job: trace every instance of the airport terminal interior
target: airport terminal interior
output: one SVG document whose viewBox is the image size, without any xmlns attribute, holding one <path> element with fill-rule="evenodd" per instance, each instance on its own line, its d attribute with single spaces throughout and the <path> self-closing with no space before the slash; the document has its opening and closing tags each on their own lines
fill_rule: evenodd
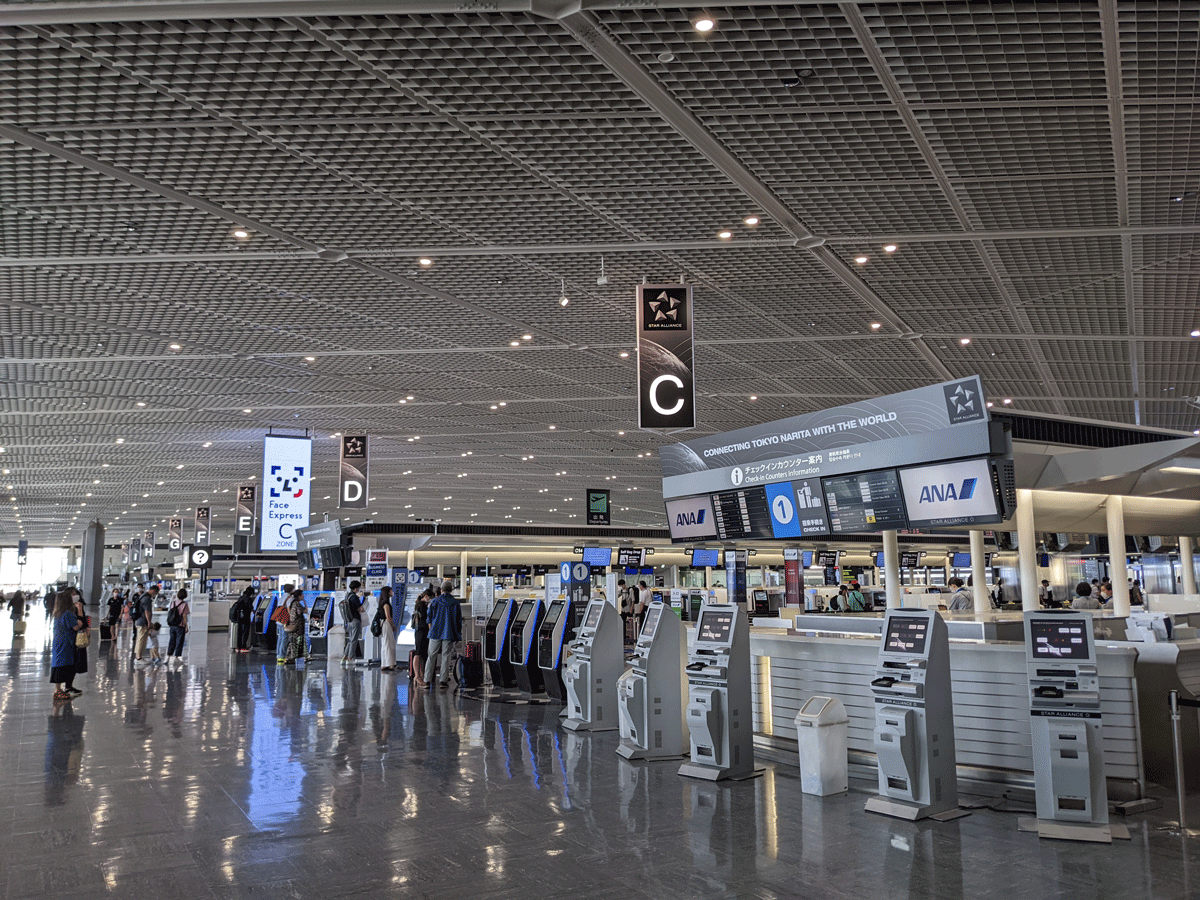
<svg viewBox="0 0 1200 900">
<path fill-rule="evenodd" d="M 0 586 L 5 602 L 0 630 L 0 896 L 323 897 L 667 898 L 1200 896 L 1200 388 L 1200 165 L 1194 123 L 1200 84 L 1200 4 L 1140 1 L 688 4 L 677 0 L 196 0 L 0 0 L 0 485 Z M 464 626 L 445 685 L 410 672 L 416 595 L 448 578 Z M 172 632 L 171 598 L 190 591 L 186 642 L 178 658 L 139 660 L 136 625 L 110 598 L 163 587 L 144 614 Z M 49 683 L 65 645 L 42 599 L 74 586 L 90 618 L 71 697 Z M 303 590 L 299 638 L 283 638 L 285 585 Z M 370 630 L 383 586 L 393 590 L 396 633 Z M 623 615 L 620 579 L 647 584 L 635 615 Z M 360 617 L 342 609 L 352 581 L 369 593 Z"/>
</svg>

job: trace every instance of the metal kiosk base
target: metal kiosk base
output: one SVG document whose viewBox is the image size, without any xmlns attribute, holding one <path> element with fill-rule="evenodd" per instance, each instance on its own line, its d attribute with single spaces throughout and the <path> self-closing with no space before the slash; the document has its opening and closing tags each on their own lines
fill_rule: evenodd
<svg viewBox="0 0 1200 900">
<path fill-rule="evenodd" d="M 579 732 L 587 731 L 592 732 L 615 731 L 619 727 L 615 724 L 610 725 L 603 723 L 598 723 L 571 718 L 568 718 L 561 722 L 562 727 L 568 730 Z"/>
<path fill-rule="evenodd" d="M 740 781 L 748 780 L 764 774 L 765 768 L 756 768 L 740 774 L 730 774 L 731 769 L 700 765 L 689 761 L 684 763 L 677 772 L 680 776 L 694 778 L 714 782 L 723 780 Z"/>
<path fill-rule="evenodd" d="M 969 811 L 960 809 L 956 806 L 943 810 L 932 807 L 880 796 L 870 797 L 864 807 L 865 811 L 876 813 L 910 821 L 914 821 L 926 818 L 932 818 L 938 821 L 948 821 L 969 815 Z"/>
<path fill-rule="evenodd" d="M 1041 820 L 1030 817 L 1020 817 L 1018 821 L 1018 831 L 1038 833 L 1039 838 L 1085 842 L 1110 843 L 1115 839 L 1130 840 L 1131 836 L 1127 827 L 1118 823 L 1099 824 L 1058 822 L 1051 820 Z"/>
</svg>

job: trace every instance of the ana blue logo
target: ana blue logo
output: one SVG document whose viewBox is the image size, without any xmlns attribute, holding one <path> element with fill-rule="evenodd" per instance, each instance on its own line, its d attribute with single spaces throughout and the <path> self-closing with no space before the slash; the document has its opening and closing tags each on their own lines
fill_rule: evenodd
<svg viewBox="0 0 1200 900">
<path fill-rule="evenodd" d="M 678 527 L 703 525 L 705 520 L 706 510 L 702 509 L 693 511 L 678 514 L 676 524 Z"/>
<path fill-rule="evenodd" d="M 919 503 L 938 503 L 957 500 L 963 501 L 972 499 L 978 479 L 974 478 L 966 478 L 959 487 L 952 483 L 922 486 Z"/>
</svg>

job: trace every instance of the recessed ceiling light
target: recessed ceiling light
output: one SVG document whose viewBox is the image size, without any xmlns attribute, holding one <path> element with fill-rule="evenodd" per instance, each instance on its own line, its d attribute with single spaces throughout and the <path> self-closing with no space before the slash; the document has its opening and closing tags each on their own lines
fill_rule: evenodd
<svg viewBox="0 0 1200 900">
<path fill-rule="evenodd" d="M 894 253 L 898 249 L 897 245 L 893 244 L 886 244 L 883 248 L 886 253 Z"/>
<path fill-rule="evenodd" d="M 240 229 L 234 229 L 231 233 L 232 237 L 238 240 L 245 240 L 250 237 L 250 233 L 248 230 L 239 228 Z"/>
<path fill-rule="evenodd" d="M 623 351 L 619 353 L 619 358 L 624 359 L 628 358 L 630 354 L 626 351 Z"/>
<path fill-rule="evenodd" d="M 521 339 L 527 341 L 532 340 L 533 336 L 530 334 L 523 334 Z"/>
<path fill-rule="evenodd" d="M 126 441 L 125 440 L 124 438 L 117 438 L 116 441 L 117 444 L 122 444 Z"/>
<path fill-rule="evenodd" d="M 170 350 L 177 351 L 182 349 L 181 345 L 177 343 L 172 343 L 168 345 Z"/>
<path fill-rule="evenodd" d="M 875 322 L 870 324 L 870 328 L 873 330 L 877 330 L 881 328 L 881 323 Z"/>
<path fill-rule="evenodd" d="M 994 405 L 992 401 L 987 401 L 986 403 L 986 407 L 990 409 L 991 407 L 992 409 Z"/>
<path fill-rule="evenodd" d="M 248 408 L 245 408 L 241 411 L 245 414 L 249 414 L 252 413 L 252 409 Z"/>
<path fill-rule="evenodd" d="M 499 409 L 498 405 L 494 404 L 493 403 L 490 407 L 491 410 L 497 410 Z"/>
<path fill-rule="evenodd" d="M 147 403 L 140 401 L 139 401 L 135 404 L 139 407 L 145 407 Z"/>
<path fill-rule="evenodd" d="M 728 240 L 732 238 L 732 231 L 724 230 L 718 233 L 718 238 L 724 240 Z"/>
<path fill-rule="evenodd" d="M 703 15 L 691 21 L 692 26 L 697 32 L 704 33 L 710 33 L 715 27 L 715 19 L 711 16 L 707 15 Z"/>
<path fill-rule="evenodd" d="M 1011 398 L 1004 398 L 1002 402 L 1003 402 L 1004 405 L 1011 405 L 1013 401 L 1012 400 Z"/>
<path fill-rule="evenodd" d="M 181 464 L 180 464 L 176 466 L 176 469 L 179 470 L 183 469 L 185 467 Z"/>
<path fill-rule="evenodd" d="M 497 404 L 501 407 L 506 407 L 507 403 L 503 401 L 502 401 Z"/>
<path fill-rule="evenodd" d="M 426 257 L 421 257 L 418 261 L 422 267 L 430 267 L 433 263 L 433 259 Z"/>
<path fill-rule="evenodd" d="M 315 356 L 306 356 L 305 359 L 308 362 L 315 362 L 316 358 Z"/>
<path fill-rule="evenodd" d="M 616 433 L 620 436 L 624 436 L 625 434 L 625 432 L 623 431 L 619 431 Z"/>
<path fill-rule="evenodd" d="M 1200 329 L 1190 331 L 1190 336 L 1194 338 L 1200 337 Z"/>
<path fill-rule="evenodd" d="M 156 483 L 158 484 L 156 485 L 160 486 L 164 485 L 165 482 L 164 481 L 160 481 Z"/>
<path fill-rule="evenodd" d="M 758 399 L 757 395 L 750 395 L 749 399 L 752 401 L 756 401 Z"/>
<path fill-rule="evenodd" d="M 757 226 L 760 222 L 759 217 L 755 216 L 749 216 L 744 219 L 744 224 L 750 227 Z"/>
<path fill-rule="evenodd" d="M 519 347 L 520 345 L 520 341 L 518 340 L 514 340 L 510 341 L 510 346 L 515 347 Z"/>
<path fill-rule="evenodd" d="M 549 430 L 556 430 L 557 425 L 555 425 L 552 424 L 548 426 Z"/>
<path fill-rule="evenodd" d="M 960 345 L 965 346 L 971 344 L 971 339 L 965 337 L 960 339 Z"/>
<path fill-rule="evenodd" d="M 869 256 L 861 255 L 855 258 L 855 262 L 860 265 L 864 264 L 869 261 Z"/>
</svg>

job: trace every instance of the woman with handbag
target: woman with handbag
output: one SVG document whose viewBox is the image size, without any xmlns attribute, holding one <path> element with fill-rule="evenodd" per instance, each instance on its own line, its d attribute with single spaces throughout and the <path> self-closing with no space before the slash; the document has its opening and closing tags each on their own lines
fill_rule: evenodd
<svg viewBox="0 0 1200 900">
<path fill-rule="evenodd" d="M 88 649 L 90 642 L 90 619 L 86 614 L 80 593 L 77 589 L 71 588 L 70 592 L 74 612 L 81 625 L 75 636 L 75 675 L 87 674 L 88 669 Z"/>
<path fill-rule="evenodd" d="M 418 598 L 415 603 L 412 615 L 412 622 L 415 644 L 414 651 L 417 663 L 415 682 L 420 687 L 426 686 L 422 676 L 424 672 L 429 649 L 429 631 L 428 612 L 429 600 L 433 593 L 432 588 L 427 588 Z"/>
<path fill-rule="evenodd" d="M 56 687 L 55 700 L 64 700 L 81 695 L 82 691 L 74 687 L 76 651 L 76 636 L 82 624 L 75 614 L 70 591 L 57 592 L 51 612 L 53 635 L 50 680 Z"/>
<path fill-rule="evenodd" d="M 392 588 L 388 586 L 383 586 L 380 591 L 378 604 L 372 625 L 372 631 L 378 638 L 380 642 L 381 671 L 393 671 L 396 666 L 396 639 L 392 605 Z"/>
<path fill-rule="evenodd" d="M 304 656 L 304 651 L 306 612 L 303 600 L 303 589 L 297 589 L 292 592 L 288 607 L 288 621 L 284 628 L 286 639 L 284 663 L 293 663 L 296 659 Z"/>
</svg>

